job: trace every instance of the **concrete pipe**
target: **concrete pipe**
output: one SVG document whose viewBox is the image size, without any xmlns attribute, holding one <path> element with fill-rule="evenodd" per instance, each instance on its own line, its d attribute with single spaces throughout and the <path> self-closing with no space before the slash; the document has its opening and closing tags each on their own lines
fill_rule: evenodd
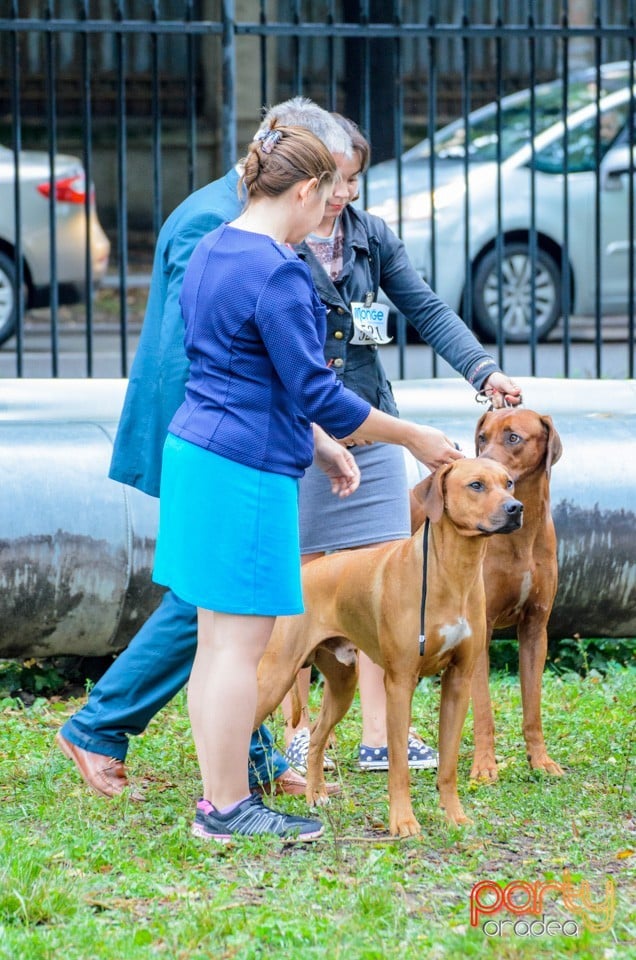
<svg viewBox="0 0 636 960">
<path fill-rule="evenodd" d="M 159 601 L 160 591 L 150 580 L 157 519 L 157 501 L 107 479 L 113 437 L 127 382 L 120 380 L 7 380 L 0 382 L 0 477 L 3 505 L 0 514 L 0 657 L 68 655 L 99 656 L 121 650 Z M 549 628 L 553 637 L 586 636 L 624 637 L 636 635 L 636 387 L 633 381 L 563 381 L 520 378 L 526 406 L 551 415 L 562 438 L 565 453 L 552 472 L 552 504 L 559 541 L 560 588 Z M 408 381 L 395 384 L 395 392 L 403 417 L 438 426 L 472 456 L 474 427 L 482 411 L 472 400 L 473 392 L 462 380 Z"/>
<path fill-rule="evenodd" d="M 71 655 L 100 656 L 123 648 L 159 601 L 161 590 L 150 581 L 157 520 L 157 501 L 107 478 L 113 437 L 125 389 L 124 381 L 20 381 L 0 383 L 0 487 L 3 505 L 0 514 L 0 657 Z"/>
</svg>

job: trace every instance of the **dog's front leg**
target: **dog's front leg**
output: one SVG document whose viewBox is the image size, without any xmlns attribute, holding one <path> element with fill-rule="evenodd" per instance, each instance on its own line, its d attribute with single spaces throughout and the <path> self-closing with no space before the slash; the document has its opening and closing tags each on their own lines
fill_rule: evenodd
<svg viewBox="0 0 636 960">
<path fill-rule="evenodd" d="M 541 710 L 542 679 L 547 653 L 547 626 L 544 622 L 536 623 L 530 618 L 519 624 L 518 634 L 519 644 L 519 667 L 523 714 L 523 733 L 526 745 L 527 757 L 532 769 L 542 770 L 554 776 L 562 776 L 564 772 L 558 763 L 552 760 L 548 754 L 542 729 Z"/>
<path fill-rule="evenodd" d="M 459 799 L 457 789 L 457 771 L 458 757 L 463 725 L 467 714 L 470 698 L 471 677 L 472 671 L 467 669 L 467 664 L 450 663 L 443 673 L 442 678 L 439 729 L 439 764 L 437 782 L 441 806 L 450 822 L 460 824 L 471 822 L 464 812 Z"/>
<path fill-rule="evenodd" d="M 389 768 L 388 774 L 390 827 L 391 834 L 401 836 L 411 836 L 420 833 L 421 829 L 413 811 L 410 794 L 410 778 L 408 764 L 408 736 L 411 719 L 412 701 L 419 674 L 407 672 L 403 668 L 396 674 L 388 667 L 385 671 L 386 704 Z"/>
<path fill-rule="evenodd" d="M 471 691 L 473 711 L 474 745 L 473 765 L 471 770 L 470 777 L 481 782 L 491 783 L 496 781 L 498 775 L 495 754 L 495 729 L 489 687 L 489 651 L 487 645 L 478 656 L 472 680 Z"/>
</svg>

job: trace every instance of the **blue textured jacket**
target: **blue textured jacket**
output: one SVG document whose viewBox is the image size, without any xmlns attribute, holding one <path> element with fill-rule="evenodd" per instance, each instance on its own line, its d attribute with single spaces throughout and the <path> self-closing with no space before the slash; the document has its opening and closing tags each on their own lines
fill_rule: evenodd
<svg viewBox="0 0 636 960">
<path fill-rule="evenodd" d="M 185 398 L 169 425 L 169 432 L 230 459 L 255 468 L 300 477 L 313 460 L 313 438 L 311 427 L 313 421 L 338 438 L 349 435 L 367 418 L 371 405 L 346 388 L 326 365 L 323 350 L 326 325 L 324 308 L 314 289 L 310 270 L 292 249 L 269 238 L 224 224 L 203 238 L 194 251 L 183 279 L 181 303 L 185 324 L 185 346 L 190 365 Z"/>
<path fill-rule="evenodd" d="M 165 221 L 158 238 L 145 317 L 130 376 L 111 461 L 109 477 L 157 497 L 159 493 L 162 453 L 167 427 L 183 399 L 189 365 L 183 345 L 184 327 L 179 301 L 183 275 L 196 244 L 205 234 L 238 215 L 241 205 L 237 194 L 238 176 L 234 170 L 186 198 Z M 381 361 L 381 348 L 349 345 L 352 319 L 349 305 L 371 289 L 375 295 L 380 285 L 431 346 L 478 390 L 490 374 L 499 368 L 456 314 L 440 300 L 410 265 L 401 241 L 379 218 L 348 207 L 343 213 L 346 246 L 343 279 L 334 285 L 304 243 L 296 249 L 310 267 L 316 288 L 327 309 L 326 356 L 337 376 L 351 389 L 385 412 L 396 413 L 395 403 Z"/>
</svg>

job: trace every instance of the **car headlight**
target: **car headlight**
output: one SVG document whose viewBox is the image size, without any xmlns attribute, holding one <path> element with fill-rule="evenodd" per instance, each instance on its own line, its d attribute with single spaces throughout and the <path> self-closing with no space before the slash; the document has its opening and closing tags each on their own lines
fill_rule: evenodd
<svg viewBox="0 0 636 960">
<path fill-rule="evenodd" d="M 465 193 L 465 185 L 463 181 L 454 181 L 437 188 L 432 195 L 430 191 L 424 191 L 403 196 L 402 201 L 402 223 L 414 221 L 431 219 L 433 211 L 438 212 L 458 202 Z M 396 197 L 390 197 L 381 204 L 373 205 L 368 208 L 370 213 L 383 219 L 389 224 L 397 224 L 399 219 L 398 203 Z"/>
<path fill-rule="evenodd" d="M 424 219 L 430 219 L 432 212 L 431 197 L 429 191 L 407 195 L 402 198 L 402 222 Z M 380 204 L 373 205 L 368 208 L 370 213 L 381 218 L 390 225 L 397 224 L 399 220 L 399 209 L 397 199 L 392 196 Z"/>
</svg>

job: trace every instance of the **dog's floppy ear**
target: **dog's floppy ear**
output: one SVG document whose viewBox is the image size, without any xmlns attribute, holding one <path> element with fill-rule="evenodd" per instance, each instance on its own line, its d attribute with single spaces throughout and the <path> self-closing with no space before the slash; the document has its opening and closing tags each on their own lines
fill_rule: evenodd
<svg viewBox="0 0 636 960">
<path fill-rule="evenodd" d="M 422 481 L 413 489 L 413 493 L 416 498 L 423 506 L 427 517 L 433 522 L 437 522 L 441 519 L 444 508 L 444 479 L 453 464 L 448 464 L 437 469 L 433 474 Z"/>
<path fill-rule="evenodd" d="M 549 479 L 552 464 L 557 462 L 560 458 L 562 454 L 562 445 L 560 437 L 554 426 L 551 416 L 546 415 L 541 415 L 541 421 L 547 432 L 546 459 L 546 472 Z"/>
<path fill-rule="evenodd" d="M 487 417 L 489 412 L 487 410 L 480 418 L 476 426 L 475 431 L 474 439 L 475 445 L 475 456 L 478 457 L 479 455 L 479 445 L 478 438 L 485 420 Z"/>
</svg>

